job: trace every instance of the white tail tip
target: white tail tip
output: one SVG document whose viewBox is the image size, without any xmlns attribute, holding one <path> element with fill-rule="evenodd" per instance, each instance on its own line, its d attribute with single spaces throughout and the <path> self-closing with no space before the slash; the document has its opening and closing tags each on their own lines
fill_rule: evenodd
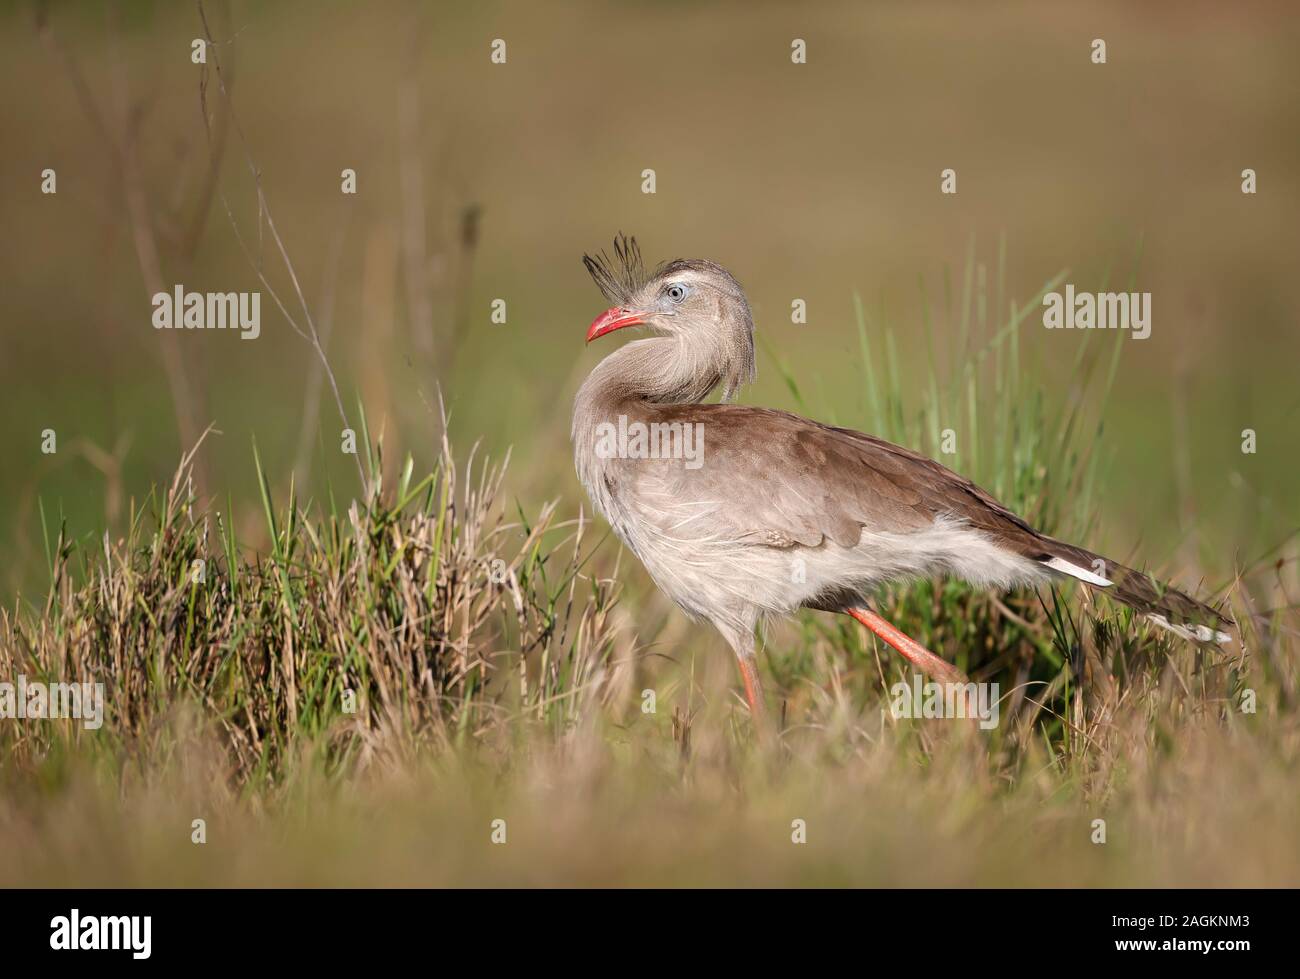
<svg viewBox="0 0 1300 979">
<path fill-rule="evenodd" d="M 1157 625 L 1183 638 L 1194 641 L 1225 643 L 1230 642 L 1233 638 L 1228 634 L 1203 625 L 1176 625 L 1169 622 L 1164 616 L 1157 613 L 1148 613 L 1147 618 Z"/>
<path fill-rule="evenodd" d="M 1056 571 L 1076 578 L 1094 586 L 1107 587 L 1114 585 L 1112 581 L 1100 575 L 1074 564 L 1059 557 L 1054 557 L 1044 563 L 1048 567 Z"/>
</svg>

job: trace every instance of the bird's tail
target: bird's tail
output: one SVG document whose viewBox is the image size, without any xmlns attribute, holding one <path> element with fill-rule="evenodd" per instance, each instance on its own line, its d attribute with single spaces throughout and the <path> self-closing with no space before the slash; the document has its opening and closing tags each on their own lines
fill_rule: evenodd
<svg viewBox="0 0 1300 979">
<path fill-rule="evenodd" d="M 1142 614 L 1154 623 L 1184 638 L 1195 641 L 1224 643 L 1232 640 L 1231 634 L 1223 630 L 1236 625 L 1230 616 L 1142 573 L 1078 547 L 1044 537 L 1042 541 L 1046 552 L 1039 560 L 1055 572 L 1076 578 L 1096 590 Z"/>
</svg>

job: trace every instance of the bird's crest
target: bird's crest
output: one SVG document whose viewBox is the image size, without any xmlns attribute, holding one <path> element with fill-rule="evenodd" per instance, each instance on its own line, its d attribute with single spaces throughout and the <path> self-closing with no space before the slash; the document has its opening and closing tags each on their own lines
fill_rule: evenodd
<svg viewBox="0 0 1300 979">
<path fill-rule="evenodd" d="M 603 250 L 595 257 L 584 254 L 583 262 L 596 285 L 611 304 L 617 306 L 626 306 L 649 280 L 636 239 L 620 233 L 613 241 L 614 256 L 613 261 Z"/>
</svg>

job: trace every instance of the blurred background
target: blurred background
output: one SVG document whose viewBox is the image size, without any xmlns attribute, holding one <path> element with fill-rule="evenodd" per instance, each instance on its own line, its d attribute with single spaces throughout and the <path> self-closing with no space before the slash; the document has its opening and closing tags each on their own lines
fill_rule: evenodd
<svg viewBox="0 0 1300 979">
<path fill-rule="evenodd" d="M 457 452 L 514 453 L 506 489 L 529 509 L 558 496 L 573 514 L 584 501 L 570 467 L 569 410 L 577 384 L 608 349 L 584 349 L 585 327 L 603 307 L 579 260 L 621 231 L 637 235 L 648 260 L 704 256 L 726 265 L 748 289 L 762 345 L 759 382 L 742 400 L 791 409 L 799 405 L 776 365 L 785 365 L 814 416 L 861 428 L 867 401 L 853 296 L 896 333 L 900 374 L 920 388 L 962 356 L 950 311 L 972 267 L 993 304 L 1024 303 L 1063 269 L 1077 289 L 1129 288 L 1152 293 L 1153 333 L 1141 343 L 1117 332 L 1090 342 L 1124 345 L 1103 417 L 1104 482 L 1092 547 L 1118 555 L 1215 554 L 1218 569 L 1259 557 L 1300 522 L 1300 374 L 1296 264 L 1300 249 L 1300 23 L 1289 4 L 637 3 L 209 3 L 216 58 L 193 65 L 190 43 L 205 34 L 195 4 L 157 2 L 6 4 L 0 14 L 0 184 L 5 232 L 0 242 L 0 541 L 9 591 L 44 589 L 40 507 L 53 527 L 62 512 L 74 537 L 122 530 L 135 499 L 172 475 L 181 454 L 210 423 L 198 470 L 205 492 L 232 506 L 244 540 L 261 536 L 252 442 L 280 493 L 294 473 L 308 494 L 356 493 L 356 467 L 339 452 L 339 415 L 311 348 L 278 312 L 253 263 L 298 316 L 293 287 L 259 208 L 250 157 L 355 425 L 363 403 L 373 437 L 382 430 L 388 467 L 410 451 L 422 467 L 435 460 L 441 390 Z M 262 291 L 262 336 L 153 330 L 150 299 L 156 281 L 197 291 Z M 1034 310 L 1021 338 L 1023 356 L 1065 400 L 1089 395 L 1071 385 L 1080 334 L 1044 330 Z M 357 171 L 356 196 L 339 192 L 343 168 Z M 939 193 L 943 169 L 957 171 L 957 195 Z M 234 105 L 233 120 L 217 88 L 216 59 Z M 1242 194 L 1242 169 L 1257 171 L 1258 194 Z M 57 431 L 58 452 L 41 454 L 41 430 Z M 791 323 L 792 299 L 807 301 L 807 324 Z M 1092 39 L 1106 40 L 1107 64 L 1091 63 Z M 40 193 L 45 168 L 57 171 L 57 194 Z M 791 63 L 794 38 L 806 40 L 807 64 Z M 1258 452 L 1242 454 L 1244 428 L 1257 432 Z M 506 324 L 491 322 L 493 300 L 506 300 Z M 643 169 L 655 170 L 656 193 L 642 194 Z M 505 64 L 491 62 L 493 40 L 505 41 Z"/>
</svg>

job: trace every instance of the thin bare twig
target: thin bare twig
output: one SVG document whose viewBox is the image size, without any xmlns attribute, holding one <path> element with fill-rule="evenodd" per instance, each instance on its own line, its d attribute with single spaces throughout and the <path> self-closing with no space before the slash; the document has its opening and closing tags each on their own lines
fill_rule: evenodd
<svg viewBox="0 0 1300 979">
<path fill-rule="evenodd" d="M 212 34 L 202 0 L 196 1 L 213 70 L 233 128 L 238 138 L 246 165 L 254 181 L 258 204 L 259 253 L 256 259 L 249 251 L 225 193 L 217 191 L 241 249 L 252 265 L 260 281 L 295 332 L 312 346 L 318 357 L 324 374 L 329 381 L 339 415 L 346 429 L 352 428 L 342 401 L 335 375 L 330 365 L 294 266 L 276 226 L 261 181 L 261 173 L 253 159 L 233 105 L 222 69 L 216 41 Z M 288 309 L 262 269 L 260 239 L 263 226 L 269 231 L 289 278 L 306 326 L 305 331 Z M 205 128 L 211 140 L 207 96 L 207 65 L 205 61 L 200 80 L 200 106 Z M 359 456 L 354 454 L 363 494 L 368 499 L 370 487 Z"/>
<path fill-rule="evenodd" d="M 344 244 L 350 222 L 352 208 L 348 204 L 343 211 L 330 250 L 323 279 L 320 303 L 321 317 L 321 343 L 323 348 L 328 349 L 333 326 L 335 293 Z M 310 465 L 313 441 L 319 418 L 320 387 L 324 379 L 324 372 L 321 363 L 319 359 L 313 361 L 304 395 L 303 417 L 295 465 L 295 472 L 300 482 L 305 479 Z"/>
<path fill-rule="evenodd" d="M 120 118 L 110 125 L 107 111 L 101 107 L 78 63 L 53 30 L 43 4 L 37 11 L 37 31 L 44 45 L 62 65 L 84 114 L 110 152 L 120 180 L 133 243 L 145 290 L 149 298 L 165 290 L 161 260 L 139 162 L 136 135 L 137 127 L 132 118 L 121 61 L 113 58 L 114 84 Z M 193 412 L 193 388 L 180 348 L 172 342 L 162 342 L 160 347 L 180 440 L 183 446 L 193 444 L 198 440 L 198 425 Z M 114 134 L 119 128 L 122 134 L 120 139 Z M 199 485 L 204 482 L 200 470 Z"/>
</svg>

